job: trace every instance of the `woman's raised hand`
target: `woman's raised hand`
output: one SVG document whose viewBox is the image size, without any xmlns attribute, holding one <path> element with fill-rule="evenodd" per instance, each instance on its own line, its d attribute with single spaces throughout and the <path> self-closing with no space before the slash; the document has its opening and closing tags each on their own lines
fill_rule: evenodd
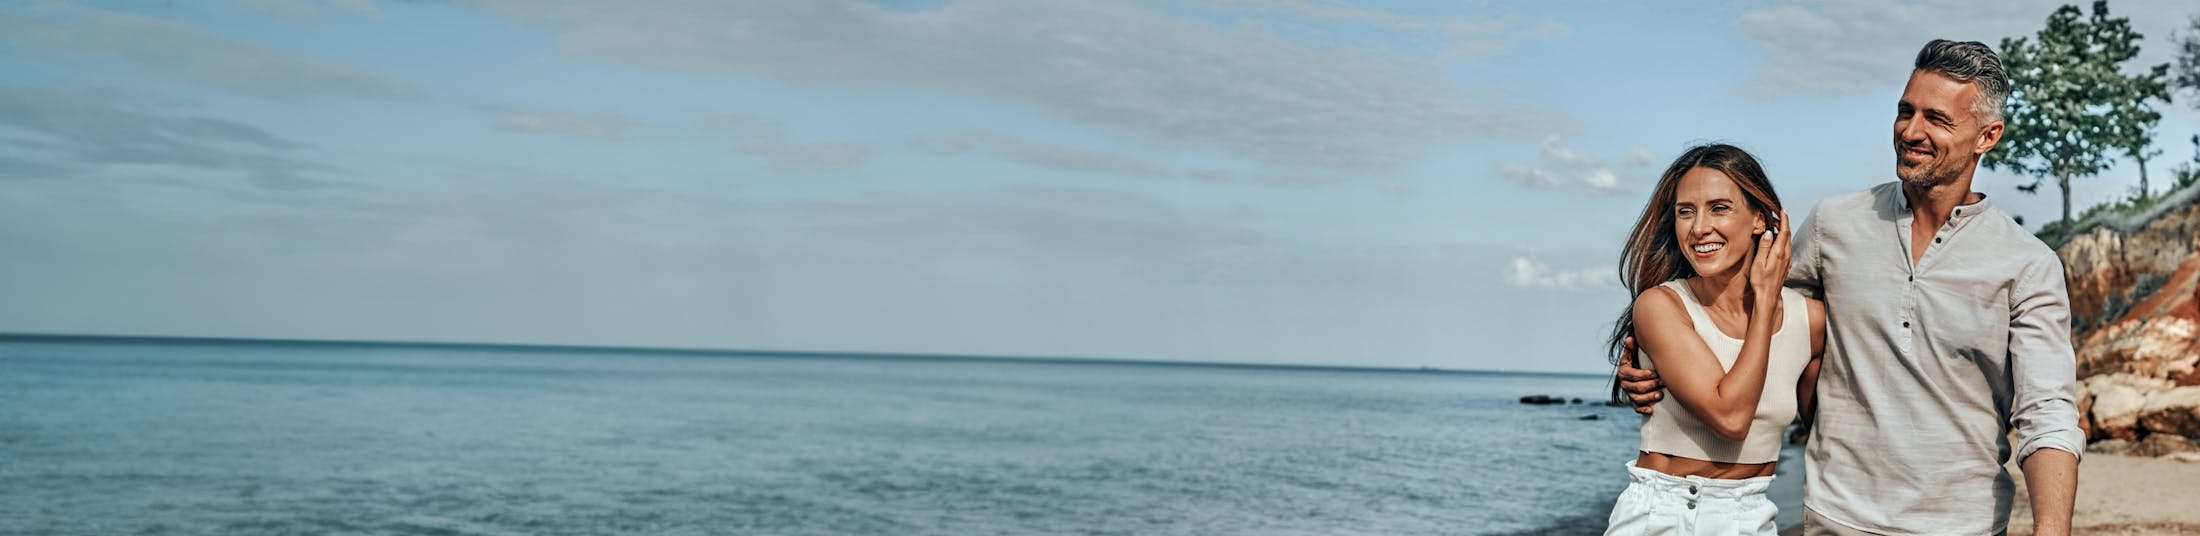
<svg viewBox="0 0 2200 536">
<path fill-rule="evenodd" d="M 1790 264 L 1789 219 L 1783 210 L 1779 217 L 1767 231 L 1758 235 L 1749 274 L 1749 283 L 1757 303 L 1769 305 L 1778 303 L 1780 290 L 1784 284 Z"/>
</svg>

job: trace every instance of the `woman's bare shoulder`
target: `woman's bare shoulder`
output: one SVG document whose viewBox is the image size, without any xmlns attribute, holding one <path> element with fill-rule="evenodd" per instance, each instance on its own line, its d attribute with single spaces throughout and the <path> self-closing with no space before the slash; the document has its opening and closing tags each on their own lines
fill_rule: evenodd
<svg viewBox="0 0 2200 536">
<path fill-rule="evenodd" d="M 1685 323 L 1689 320 L 1680 297 L 1675 289 L 1666 285 L 1658 285 L 1638 294 L 1633 303 L 1632 312 L 1638 325 L 1642 325 L 1648 320 L 1657 320 L 1677 318 Z"/>
</svg>

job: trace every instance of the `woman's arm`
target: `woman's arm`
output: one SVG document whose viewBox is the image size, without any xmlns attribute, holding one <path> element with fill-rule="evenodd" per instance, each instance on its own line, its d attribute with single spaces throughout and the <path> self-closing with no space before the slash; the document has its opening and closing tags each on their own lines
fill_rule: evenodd
<svg viewBox="0 0 2200 536">
<path fill-rule="evenodd" d="M 1810 330 L 1811 356 L 1798 380 L 1796 388 L 1798 415 L 1803 421 L 1806 429 L 1814 424 L 1816 399 L 1815 392 L 1820 367 L 1826 345 L 1826 313 L 1823 301 L 1817 299 L 1805 298 Z"/>
<path fill-rule="evenodd" d="M 1776 307 L 1761 300 L 1751 318 L 1740 354 L 1729 369 L 1723 366 L 1697 333 L 1679 297 L 1669 288 L 1659 287 L 1643 294 L 1633 309 L 1637 338 L 1644 353 L 1655 366 L 1669 393 L 1684 409 L 1711 428 L 1715 435 L 1730 441 L 1742 441 L 1748 436 L 1763 390 L 1768 362 L 1771 335 L 1777 323 L 1776 316 L 1765 310 Z"/>
</svg>

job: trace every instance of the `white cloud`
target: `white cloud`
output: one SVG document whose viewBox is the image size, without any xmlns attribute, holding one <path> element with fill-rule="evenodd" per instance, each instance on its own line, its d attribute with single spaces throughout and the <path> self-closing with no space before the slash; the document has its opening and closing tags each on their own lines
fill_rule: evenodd
<svg viewBox="0 0 2200 536">
<path fill-rule="evenodd" d="M 1545 137 L 1540 147 L 1539 155 L 1543 162 L 1574 170 L 1590 168 L 1601 164 L 1598 159 L 1561 145 L 1559 136 L 1554 135 Z"/>
<path fill-rule="evenodd" d="M 1745 12 L 1736 23 L 1737 31 L 1765 55 L 1744 92 L 1762 97 L 1793 95 L 1850 95 L 1898 92 L 1920 47 L 1936 38 L 1983 42 L 1998 49 L 2002 37 L 2030 37 L 2043 27 L 2047 16 L 2062 4 L 2087 4 L 2065 0 L 2028 0 L 1953 2 L 1912 2 L 1901 0 L 1838 0 L 1821 2 L 1787 3 Z M 2135 29 L 2146 36 L 2140 57 L 2130 66 L 2159 64 L 2168 61 L 2171 51 L 2170 36 L 2194 10 L 2190 0 L 2122 0 L 2111 5 L 2110 16 L 2130 18 Z"/>
<path fill-rule="evenodd" d="M 1539 190 L 1558 190 L 1576 186 L 1593 195 L 1613 195 L 1633 192 L 1633 184 L 1624 181 L 1599 158 L 1561 144 L 1558 135 L 1545 137 L 1538 149 L 1539 161 L 1558 170 L 1509 164 L 1500 164 L 1494 168 L 1498 176 L 1512 183 Z M 1640 160 L 1649 158 L 1647 151 L 1634 146 L 1623 160 L 1631 165 Z"/>
<path fill-rule="evenodd" d="M 1648 150 L 1638 146 L 1631 146 L 1623 160 L 1624 164 L 1629 167 L 1643 167 L 1654 166 L 1657 162 L 1656 156 Z"/>
<path fill-rule="evenodd" d="M 1140 3 L 967 0 L 919 11 L 893 11 L 860 1 L 654 2 L 646 9 L 587 3 L 492 0 L 477 4 L 494 13 L 551 29 L 566 52 L 640 68 L 758 78 L 792 85 L 939 91 L 1024 105 L 1054 118 L 1117 132 L 1156 146 L 1216 150 L 1283 168 L 1392 169 L 1420 160 L 1443 142 L 1533 138 L 1555 122 L 1561 131 L 1572 127 L 1564 113 L 1521 106 L 1517 97 L 1464 87 L 1433 56 L 1283 35 L 1262 24 L 1220 25 Z"/>
<path fill-rule="evenodd" d="M 1589 172 L 1583 179 L 1583 183 L 1590 193 L 1601 195 L 1614 195 L 1632 192 L 1631 185 L 1620 181 L 1619 177 L 1608 168 L 1599 168 Z"/>
<path fill-rule="evenodd" d="M 31 17 L 0 13 L 0 42 L 27 53 L 18 57 L 67 63 L 84 56 L 113 58 L 128 62 L 148 74 L 181 82 L 214 87 L 262 98 L 291 100 L 330 95 L 392 100 L 420 98 L 421 92 L 409 84 L 377 74 L 311 59 L 271 47 L 236 41 L 164 20 L 123 13 L 73 8 L 60 8 Z"/>
<path fill-rule="evenodd" d="M 1572 290 L 1609 290 L 1606 285 L 1618 283 L 1616 275 L 1605 269 L 1556 270 L 1529 257 L 1522 256 L 1513 258 L 1510 264 L 1510 270 L 1506 277 L 1507 283 L 1515 287 L 1545 289 Z"/>
<path fill-rule="evenodd" d="M 1562 189 L 1565 185 L 1565 181 L 1554 175 L 1541 169 L 1510 164 L 1498 165 L 1495 171 L 1502 178 L 1519 185 L 1540 190 L 1553 190 Z"/>
</svg>

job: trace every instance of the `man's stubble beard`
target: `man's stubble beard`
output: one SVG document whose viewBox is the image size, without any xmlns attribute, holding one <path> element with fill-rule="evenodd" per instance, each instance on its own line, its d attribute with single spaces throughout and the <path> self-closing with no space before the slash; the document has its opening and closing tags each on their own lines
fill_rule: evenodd
<svg viewBox="0 0 2200 536">
<path fill-rule="evenodd" d="M 1904 167 L 1899 153 L 1902 149 L 1898 144 L 1897 167 L 1896 174 L 1905 186 L 1926 190 L 1954 183 L 1962 171 L 1961 166 L 1937 154 L 1930 165 L 1919 167 Z"/>
</svg>

